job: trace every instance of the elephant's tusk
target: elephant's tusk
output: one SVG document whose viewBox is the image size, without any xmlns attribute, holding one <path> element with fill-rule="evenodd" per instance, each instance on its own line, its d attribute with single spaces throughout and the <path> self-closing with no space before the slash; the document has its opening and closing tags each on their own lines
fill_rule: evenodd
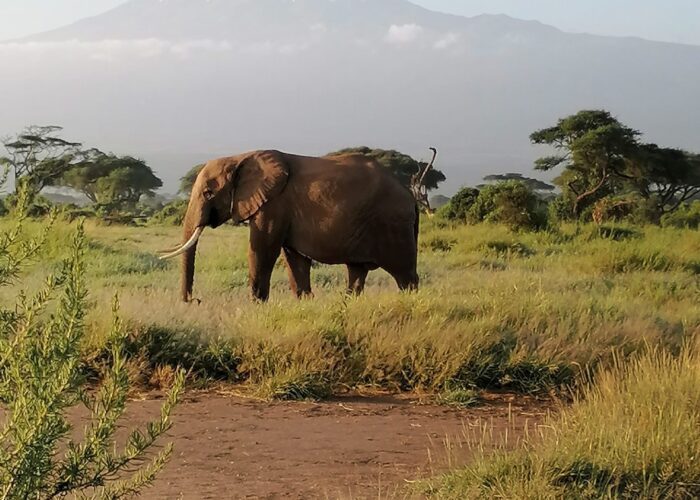
<svg viewBox="0 0 700 500">
<path fill-rule="evenodd" d="M 174 247 L 167 249 L 158 250 L 157 253 L 160 254 L 166 254 L 174 252 L 178 250 L 184 245 L 181 244 L 179 244 Z"/>
<path fill-rule="evenodd" d="M 181 247 L 175 251 L 169 254 L 159 257 L 160 260 L 165 260 L 173 258 L 178 256 L 184 253 L 192 248 L 196 244 L 202 233 L 204 229 L 203 227 L 198 227 L 195 231 L 191 238 Z"/>
</svg>

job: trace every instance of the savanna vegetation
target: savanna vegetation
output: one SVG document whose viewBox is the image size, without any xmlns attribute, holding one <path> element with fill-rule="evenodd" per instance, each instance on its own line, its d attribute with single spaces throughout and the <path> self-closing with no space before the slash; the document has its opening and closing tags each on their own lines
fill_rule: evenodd
<svg viewBox="0 0 700 500">
<path fill-rule="evenodd" d="M 564 225 L 558 231 L 514 232 L 502 225 L 461 226 L 433 221 L 424 224 L 421 236 L 421 292 L 399 295 L 390 277 L 382 272 L 371 273 L 367 296 L 352 299 L 344 295 L 344 269 L 319 265 L 312 270 L 316 299 L 298 302 L 291 296 L 281 262 L 275 272 L 271 304 L 257 306 L 248 299 L 245 227 L 209 230 L 201 241 L 197 288 L 202 304 L 196 307 L 178 303 L 178 264 L 159 261 L 154 253 L 168 241 L 179 241 L 178 228 L 105 227 L 87 222 L 87 277 L 95 307 L 86 317 L 87 334 L 82 347 L 85 359 L 100 359 L 107 338 L 110 297 L 117 291 L 121 297 L 122 314 L 130 338 L 129 351 L 141 384 L 159 386 L 161 376 L 182 363 L 190 372 L 192 382 L 224 381 L 238 383 L 263 396 L 290 397 L 290 393 L 314 398 L 355 388 L 439 391 L 456 386 L 480 390 L 503 387 L 523 391 L 541 391 L 576 386 L 591 369 L 609 365 L 615 355 L 624 357 L 657 346 L 678 354 L 684 344 L 695 338 L 700 321 L 698 284 L 700 233 L 676 228 Z M 57 222 L 28 281 L 38 285 L 44 274 L 55 267 L 72 236 L 72 226 Z M 16 290 L 10 287 L 2 292 L 3 303 L 15 296 Z M 36 222 L 30 226 L 38 234 L 43 226 Z"/>
<path fill-rule="evenodd" d="M 82 225 L 74 226 L 58 260 L 52 263 L 36 285 L 29 289 L 23 286 L 22 275 L 30 263 L 41 256 L 51 238 L 56 216 L 54 212 L 38 233 L 29 236 L 25 231 L 26 214 L 32 191 L 23 185 L 17 197 L 15 221 L 0 235 L 0 287 L 11 287 L 16 298 L 4 298 L 0 312 L 0 398 L 3 418 L 0 445 L 0 495 L 7 499 L 45 499 L 72 496 L 115 499 L 134 496 L 153 481 L 172 453 L 172 445 L 155 451 L 156 443 L 171 426 L 170 414 L 183 388 L 184 373 L 175 367 L 169 394 L 158 419 L 148 424 L 144 430 L 135 430 L 126 438 L 123 449 L 116 448 L 114 438 L 131 387 L 125 347 L 127 338 L 118 314 L 118 301 L 112 300 L 111 325 L 105 332 L 101 359 L 89 365 L 99 384 L 95 389 L 90 382 L 83 349 L 86 332 L 84 319 L 90 307 L 86 282 L 85 259 L 86 241 Z M 78 439 L 73 432 L 75 418 L 71 419 L 70 410 L 83 405 L 90 415 L 82 436 Z"/>
<path fill-rule="evenodd" d="M 121 380 L 119 387 L 180 388 L 179 367 L 186 369 L 191 388 L 227 382 L 243 393 L 269 399 L 321 399 L 349 391 L 416 391 L 442 403 L 474 405 L 485 391 L 500 389 L 561 399 L 563 408 L 519 443 L 503 443 L 503 452 L 482 452 L 473 464 L 418 486 L 420 493 L 441 498 L 693 498 L 700 495 L 697 461 L 700 439 L 700 339 L 700 210 L 697 155 L 640 142 L 639 135 L 605 112 L 585 111 L 532 135 L 533 143 L 552 145 L 558 154 L 538 161 L 540 170 L 562 169 L 552 185 L 516 173 L 487 176 L 487 185 L 464 188 L 433 216 L 422 218 L 419 263 L 421 290 L 401 295 L 390 276 L 381 271 L 371 272 L 365 296 L 346 296 L 344 268 L 315 265 L 312 271 L 315 299 L 298 301 L 291 295 L 282 262 L 275 269 L 270 303 L 259 304 L 249 301 L 246 228 L 229 226 L 206 231 L 199 244 L 196 289 L 202 304 L 189 305 L 179 302 L 177 263 L 159 261 L 155 251 L 181 240 L 179 224 L 186 201 L 178 200 L 150 218 L 146 227 L 106 225 L 98 218 L 88 218 L 77 240 L 72 216 L 22 221 L 22 231 L 15 235 L 16 202 L 6 204 L 0 229 L 18 248 L 31 250 L 31 258 L 21 266 L 23 279 L 0 288 L 0 304 L 13 304 L 21 289 L 41 290 L 46 276 L 60 269 L 70 247 L 80 258 L 81 301 L 80 334 L 72 336 L 72 366 L 90 380 Z M 355 149 L 405 173 L 406 183 L 423 165 L 396 151 Z M 88 177 L 98 167 L 74 161 L 53 183 Z M 100 190 L 94 182 L 95 198 L 134 202 L 126 190 Z M 101 154 L 93 156 L 102 166 L 133 165 L 132 159 Z M 120 322 L 115 334 L 112 307 L 115 292 L 120 296 Z M 182 179 L 182 193 L 189 191 L 199 166 Z M 434 186 L 445 179 L 434 170 Z"/>
</svg>

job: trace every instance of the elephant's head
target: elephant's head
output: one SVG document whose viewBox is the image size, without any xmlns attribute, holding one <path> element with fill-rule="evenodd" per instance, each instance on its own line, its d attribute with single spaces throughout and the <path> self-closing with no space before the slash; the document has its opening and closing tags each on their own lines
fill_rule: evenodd
<svg viewBox="0 0 700 500">
<path fill-rule="evenodd" d="M 183 244 L 176 250 L 160 258 L 167 259 L 182 255 L 182 273 L 181 292 L 183 301 L 190 302 L 193 288 L 195 258 L 197 243 L 205 227 L 215 228 L 230 220 L 239 223 L 252 218 L 266 202 L 281 192 L 286 185 L 289 172 L 282 153 L 275 151 L 260 151 L 238 156 L 219 159 L 208 162 L 200 172 L 194 184 L 184 222 Z"/>
</svg>

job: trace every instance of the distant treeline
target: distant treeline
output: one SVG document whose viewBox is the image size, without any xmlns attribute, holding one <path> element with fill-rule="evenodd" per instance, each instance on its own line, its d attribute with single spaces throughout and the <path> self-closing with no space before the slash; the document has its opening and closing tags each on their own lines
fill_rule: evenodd
<svg viewBox="0 0 700 500">
<path fill-rule="evenodd" d="M 533 168 L 540 171 L 561 170 L 552 184 L 518 173 L 495 173 L 484 178 L 485 184 L 462 188 L 452 199 L 439 195 L 432 198 L 432 209 L 438 209 L 438 216 L 454 222 L 469 223 L 489 222 L 504 223 L 518 229 L 546 227 L 564 220 L 594 221 L 599 223 L 617 221 L 696 227 L 700 224 L 700 155 L 640 141 L 641 133 L 625 125 L 605 110 L 585 110 L 559 120 L 554 126 L 535 131 L 530 137 L 532 143 L 549 146 L 554 154 L 538 159 Z M 32 215 L 41 215 L 49 210 L 51 203 L 40 194 L 46 187 L 66 187 L 82 194 L 90 203 L 89 208 L 70 206 L 63 208 L 74 215 L 95 216 L 114 222 L 150 222 L 156 224 L 180 224 L 192 186 L 203 165 L 196 165 L 181 178 L 178 196 L 175 200 L 157 199 L 156 192 L 163 183 L 142 159 L 83 148 L 81 143 L 68 141 L 60 137 L 61 128 L 54 126 L 31 126 L 4 142 L 6 156 L 0 156 L 0 166 L 4 167 L 4 178 L 13 174 L 16 184 L 24 184 L 33 201 Z M 329 154 L 361 154 L 372 158 L 391 171 L 409 189 L 414 176 L 427 165 L 399 151 L 356 147 L 341 150 Z M 435 191 L 447 178 L 440 170 L 433 168 L 425 175 L 424 186 L 427 191 Z M 0 201 L 0 215 L 11 212 L 13 200 L 12 196 Z"/>
</svg>

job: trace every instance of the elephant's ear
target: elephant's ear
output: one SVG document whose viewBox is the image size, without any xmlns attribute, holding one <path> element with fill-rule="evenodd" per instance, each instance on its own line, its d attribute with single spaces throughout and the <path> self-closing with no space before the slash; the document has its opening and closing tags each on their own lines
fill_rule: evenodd
<svg viewBox="0 0 700 500">
<path fill-rule="evenodd" d="M 236 170 L 233 190 L 232 209 L 232 218 L 235 223 L 244 221 L 252 217 L 264 204 L 282 191 L 286 185 L 289 173 L 288 167 L 285 163 L 281 153 L 277 151 L 262 151 L 254 153 L 242 161 Z"/>
</svg>

